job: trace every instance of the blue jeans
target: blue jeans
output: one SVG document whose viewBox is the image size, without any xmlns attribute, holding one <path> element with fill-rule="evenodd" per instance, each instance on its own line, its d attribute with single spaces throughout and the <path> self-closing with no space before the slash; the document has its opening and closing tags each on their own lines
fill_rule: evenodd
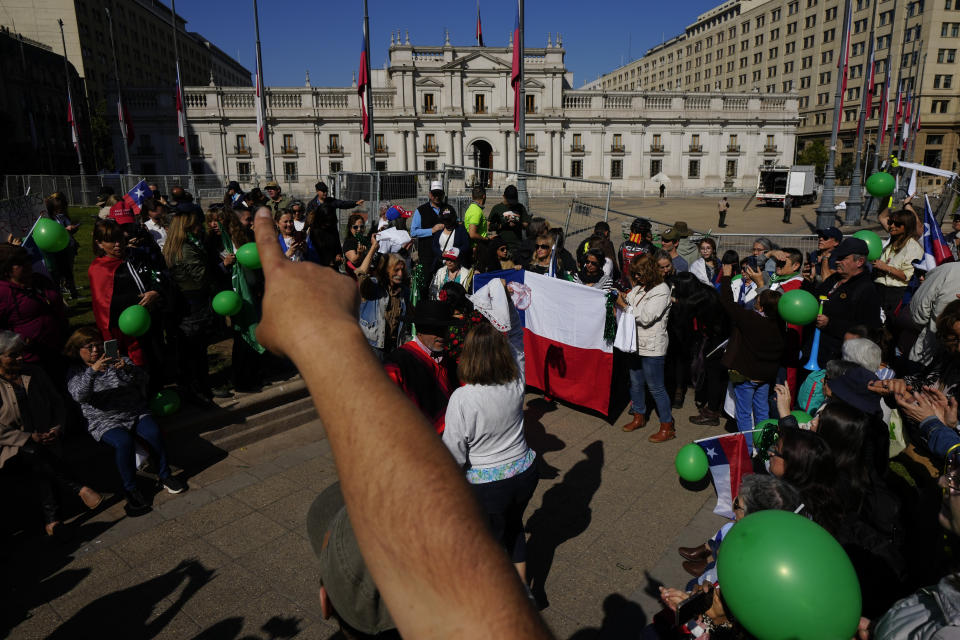
<svg viewBox="0 0 960 640">
<path fill-rule="evenodd" d="M 632 353 L 629 362 L 631 406 L 634 414 L 646 414 L 646 390 L 648 386 L 655 402 L 658 416 L 661 423 L 668 422 L 673 422 L 670 399 L 665 388 L 664 373 L 665 356 L 642 356 Z"/>
<path fill-rule="evenodd" d="M 733 389 L 735 401 L 736 418 L 738 430 L 742 432 L 752 430 L 760 422 L 769 418 L 769 396 L 770 384 L 752 381 L 746 381 L 734 385 Z M 753 441 L 752 434 L 748 434 L 746 438 L 749 454 L 753 454 Z"/>
<path fill-rule="evenodd" d="M 155 457 L 158 475 L 162 480 L 170 477 L 171 473 L 167 464 L 165 450 L 161 441 L 160 429 L 152 416 L 146 415 L 140 419 L 131 431 L 120 427 L 112 429 L 103 434 L 101 439 L 115 449 L 115 461 L 122 480 L 123 486 L 126 491 L 136 490 L 135 442 L 138 437 L 147 443 L 152 450 Z"/>
</svg>

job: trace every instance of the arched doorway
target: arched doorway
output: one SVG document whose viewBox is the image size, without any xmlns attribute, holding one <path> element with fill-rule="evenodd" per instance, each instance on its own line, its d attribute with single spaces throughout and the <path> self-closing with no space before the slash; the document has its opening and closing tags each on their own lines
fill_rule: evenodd
<svg viewBox="0 0 960 640">
<path fill-rule="evenodd" d="M 483 140 L 477 140 L 472 143 L 472 154 L 473 166 L 483 169 L 493 169 L 493 150 L 491 144 Z M 493 179 L 492 172 L 488 171 L 480 170 L 475 173 L 475 184 L 487 187 L 492 187 Z"/>
</svg>

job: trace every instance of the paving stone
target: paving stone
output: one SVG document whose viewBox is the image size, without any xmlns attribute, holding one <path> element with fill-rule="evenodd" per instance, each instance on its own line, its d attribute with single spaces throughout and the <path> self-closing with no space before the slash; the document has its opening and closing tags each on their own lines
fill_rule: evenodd
<svg viewBox="0 0 960 640">
<path fill-rule="evenodd" d="M 210 532 L 247 515 L 253 511 L 248 505 L 230 496 L 226 496 L 202 506 L 178 519 L 186 526 L 198 534 L 202 534 Z"/>
<path fill-rule="evenodd" d="M 129 537 L 114 544 L 111 549 L 133 567 L 139 566 L 158 555 L 178 552 L 183 542 L 194 537 L 195 533 L 178 520 L 167 520 L 155 527 Z"/>
<path fill-rule="evenodd" d="M 9 636 L 21 640 L 44 640 L 49 636 L 51 631 L 60 625 L 62 619 L 51 605 L 46 604 L 25 612 L 25 618 L 16 625 L 16 636 Z"/>
<path fill-rule="evenodd" d="M 196 509 L 217 499 L 219 496 L 204 488 L 190 488 L 184 493 L 172 495 L 164 493 L 170 497 L 159 505 L 155 505 L 154 509 L 163 517 L 169 519 L 178 518 Z"/>
<path fill-rule="evenodd" d="M 220 479 L 206 486 L 205 489 L 211 493 L 221 497 L 231 494 L 243 488 L 261 482 L 258 477 L 245 471 L 246 465 L 243 470 L 238 471 L 229 476 Z"/>
<path fill-rule="evenodd" d="M 314 490 L 303 488 L 260 509 L 262 514 L 291 531 L 298 533 L 306 530 L 306 517 L 308 509 L 318 494 Z"/>
<path fill-rule="evenodd" d="M 204 539 L 232 558 L 237 558 L 263 546 L 288 532 L 285 528 L 259 513 L 254 512 L 220 528 L 204 534 Z"/>
<path fill-rule="evenodd" d="M 266 592 L 266 585 L 247 570 L 237 565 L 233 565 L 217 570 L 209 580 L 200 585 L 197 591 L 188 597 L 186 593 L 188 586 L 184 586 L 179 593 L 170 598 L 175 601 L 179 597 L 183 599 L 183 611 L 195 622 L 204 628 L 222 620 L 225 607 L 233 611 L 247 608 L 248 604 Z"/>
<path fill-rule="evenodd" d="M 302 488 L 281 475 L 274 475 L 238 490 L 231 494 L 235 498 L 255 509 L 259 509 L 284 497 Z"/>
<path fill-rule="evenodd" d="M 315 458 L 291 467 L 283 472 L 282 476 L 300 485 L 311 489 L 318 493 L 337 480 L 336 470 L 332 461 L 318 454 Z"/>
</svg>

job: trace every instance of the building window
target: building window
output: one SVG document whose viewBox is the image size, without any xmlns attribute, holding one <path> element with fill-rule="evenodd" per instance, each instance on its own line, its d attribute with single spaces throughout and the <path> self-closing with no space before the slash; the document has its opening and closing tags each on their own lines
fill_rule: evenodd
<svg viewBox="0 0 960 640">
<path fill-rule="evenodd" d="M 570 170 L 570 176 L 576 178 L 583 178 L 583 160 L 572 160 Z"/>
<path fill-rule="evenodd" d="M 622 138 L 622 134 L 618 133 L 612 135 L 612 142 L 611 151 L 623 151 L 624 149 Z"/>
<path fill-rule="evenodd" d="M 375 134 L 375 152 L 386 152 L 386 146 L 384 140 L 384 134 Z"/>
<path fill-rule="evenodd" d="M 387 162 L 385 161 L 377 161 L 375 164 L 375 170 L 378 171 L 386 171 L 387 169 Z"/>
<path fill-rule="evenodd" d="M 728 142 L 728 150 L 733 151 L 739 151 L 738 136 L 737 134 L 730 134 Z"/>
<path fill-rule="evenodd" d="M 926 136 L 926 145 L 943 145 L 943 134 L 932 134 Z"/>
<path fill-rule="evenodd" d="M 342 162 L 338 161 L 331 161 L 329 164 L 329 170 L 331 174 L 335 174 L 343 171 Z"/>
<path fill-rule="evenodd" d="M 249 154 L 251 151 L 247 144 L 247 136 L 244 134 L 236 134 L 236 152 Z"/>
<path fill-rule="evenodd" d="M 927 149 L 924 153 L 924 157 L 923 164 L 929 167 L 940 168 L 942 157 L 942 150 L 936 149 Z"/>
<path fill-rule="evenodd" d="M 329 153 L 340 153 L 341 151 L 340 143 L 339 138 L 339 134 L 329 134 L 328 139 L 328 149 Z"/>
<path fill-rule="evenodd" d="M 941 28 L 941 37 L 956 37 L 960 36 L 960 23 L 954 22 L 943 22 Z"/>
<path fill-rule="evenodd" d="M 296 153 L 296 147 L 294 144 L 294 136 L 291 134 L 283 134 L 282 141 L 283 139 L 282 153 Z"/>
<path fill-rule="evenodd" d="M 728 178 L 736 178 L 737 174 L 738 160 L 727 160 L 726 165 L 725 176 Z"/>
<path fill-rule="evenodd" d="M 434 160 L 425 160 L 424 165 L 424 169 L 429 172 L 436 171 L 437 166 L 437 162 Z"/>
<path fill-rule="evenodd" d="M 251 162 L 237 162 L 237 168 L 238 180 L 243 181 L 249 181 L 251 177 Z"/>
<path fill-rule="evenodd" d="M 528 159 L 524 163 L 525 172 L 529 174 L 536 174 L 536 160 L 532 160 Z"/>
<path fill-rule="evenodd" d="M 529 114 L 536 113 L 536 108 L 535 95 L 525 94 L 525 112 Z"/>
<path fill-rule="evenodd" d="M 940 63 L 951 63 L 955 62 L 956 56 L 956 49 L 938 49 L 937 62 Z"/>
<path fill-rule="evenodd" d="M 437 151 L 436 134 L 430 133 L 425 134 L 424 153 L 436 153 Z"/>
<path fill-rule="evenodd" d="M 423 93 L 423 112 L 426 114 L 432 114 L 436 113 L 436 110 L 434 100 L 434 93 Z"/>
<path fill-rule="evenodd" d="M 571 151 L 583 151 L 582 134 L 576 133 L 572 135 Z"/>
<path fill-rule="evenodd" d="M 652 134 L 651 151 L 654 152 L 663 152 L 662 138 L 662 134 Z"/>
<path fill-rule="evenodd" d="M 536 151 L 537 147 L 535 139 L 535 134 L 526 133 L 525 136 L 525 151 Z"/>
<path fill-rule="evenodd" d="M 688 178 L 700 178 L 700 160 L 689 160 L 688 165 Z"/>
<path fill-rule="evenodd" d="M 298 182 L 297 163 L 295 162 L 284 162 L 283 165 L 284 175 L 284 179 L 286 183 L 294 183 Z"/>
<path fill-rule="evenodd" d="M 610 175 L 611 179 L 620 179 L 623 177 L 622 173 L 623 161 L 620 159 L 612 159 L 611 164 Z"/>
<path fill-rule="evenodd" d="M 477 114 L 483 114 L 487 113 L 486 103 L 485 98 L 485 94 L 479 93 L 474 94 L 474 112 Z"/>
<path fill-rule="evenodd" d="M 937 89 L 943 88 L 944 89 L 950 89 L 952 85 L 952 75 L 935 75 L 934 80 L 934 88 Z"/>
<path fill-rule="evenodd" d="M 662 160 L 656 159 L 650 161 L 650 177 L 653 177 L 662 172 Z"/>
<path fill-rule="evenodd" d="M 931 113 L 947 113 L 949 102 L 949 100 L 931 100 Z"/>
</svg>

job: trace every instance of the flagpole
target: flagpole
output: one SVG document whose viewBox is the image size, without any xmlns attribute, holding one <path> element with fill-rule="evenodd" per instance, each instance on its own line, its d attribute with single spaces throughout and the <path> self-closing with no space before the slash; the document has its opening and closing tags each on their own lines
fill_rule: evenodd
<svg viewBox="0 0 960 640">
<path fill-rule="evenodd" d="M 904 129 L 902 127 L 899 141 L 896 144 L 893 153 L 900 159 L 904 159 L 902 155 L 905 152 L 903 134 Z M 914 57 L 916 49 L 916 41 L 915 37 L 912 41 L 911 51 L 909 55 L 909 60 L 911 69 L 914 65 Z M 913 88 L 913 83 L 911 82 L 909 91 L 904 87 L 904 95 L 909 96 Z M 903 123 L 899 126 L 903 127 L 903 124 L 906 124 L 906 130 L 909 131 L 909 118 L 905 117 Z M 906 25 L 904 37 L 906 37 Z M 901 63 L 901 70 L 903 65 Z"/>
<path fill-rule="evenodd" d="M 183 95 L 183 91 L 182 80 L 180 76 L 178 44 L 177 39 L 176 13 L 175 8 L 175 0 L 171 0 L 171 24 L 173 32 L 173 40 L 175 59 L 175 68 L 177 85 L 177 89 L 180 95 Z M 186 158 L 187 174 L 189 178 L 190 188 L 190 192 L 195 192 L 194 185 L 192 165 L 192 161 L 190 153 L 189 136 L 186 124 L 185 107 L 185 100 L 182 105 L 184 122 L 184 140 L 183 144 Z M 178 118 L 181 117 L 178 113 Z"/>
<path fill-rule="evenodd" d="M 108 7 L 104 7 L 107 16 L 112 50 L 117 95 L 118 117 L 124 119 L 125 128 L 129 127 L 129 123 L 126 122 L 125 116 L 122 112 L 123 104 L 122 100 L 120 79 L 115 42 L 112 15 Z M 121 129 L 122 145 L 125 154 L 126 170 L 127 176 L 132 175 L 132 171 L 128 143 L 127 132 Z"/>
<path fill-rule="evenodd" d="M 364 20 L 363 24 L 365 56 L 367 82 L 366 91 L 366 103 L 368 123 L 369 139 L 370 172 L 376 171 L 376 137 L 374 131 L 374 112 L 373 103 L 371 65 L 369 20 L 368 11 L 368 5 L 367 0 L 363 0 L 364 16 Z M 379 190 L 379 183 L 373 192 L 375 196 Z"/>
<path fill-rule="evenodd" d="M 862 83 L 860 112 L 858 121 L 854 171 L 852 175 L 850 190 L 848 195 L 845 224 L 850 225 L 858 225 L 860 221 L 862 205 L 861 168 L 861 155 L 863 147 L 863 138 L 865 134 L 867 97 L 868 91 L 864 91 L 872 82 L 874 73 L 872 66 L 875 46 L 874 33 L 874 22 L 876 15 L 876 1 L 873 6 L 869 39 L 870 45 L 867 61 L 868 71 L 871 75 L 870 79 L 865 78 Z"/>
<path fill-rule="evenodd" d="M 517 166 L 518 174 L 517 178 L 518 200 L 529 212 L 529 196 L 527 191 L 525 158 L 526 143 L 525 138 L 525 92 L 524 88 L 525 76 L 525 52 L 524 45 L 525 41 L 524 12 L 524 0 L 518 0 L 518 17 L 519 27 L 517 41 L 513 45 L 519 49 L 519 67 L 520 71 L 519 86 L 519 98 L 520 103 L 518 107 L 519 121 L 517 148 Z"/>
<path fill-rule="evenodd" d="M 842 89 L 843 77 L 847 71 L 847 64 L 845 63 L 837 78 L 831 137 L 828 160 L 824 176 L 823 188 L 819 205 L 816 210 L 817 216 L 817 229 L 827 229 L 833 227 L 836 217 L 836 211 L 834 207 L 835 197 L 835 183 L 836 177 L 835 170 L 836 152 L 838 132 L 841 114 Z M 846 0 L 843 27 L 842 46 L 849 49 L 851 0 Z M 847 56 L 847 50 L 841 51 L 841 56 Z"/>
<path fill-rule="evenodd" d="M 914 157 L 916 142 L 918 135 L 918 128 L 920 121 L 920 100 L 922 92 L 927 54 L 924 53 L 920 71 L 918 89 L 915 99 L 915 103 L 914 110 L 916 117 L 911 127 L 911 137 L 909 157 L 910 161 L 914 162 Z"/>
<path fill-rule="evenodd" d="M 907 30 L 907 23 L 909 16 L 909 11 L 905 11 L 904 24 L 900 51 L 901 63 L 898 67 L 897 82 L 898 94 L 901 88 L 902 72 L 903 68 L 902 61 L 902 56 L 905 49 L 905 41 Z M 894 152 L 894 142 L 897 136 L 896 126 L 894 126 L 891 132 L 887 156 L 888 159 Z M 893 30 L 891 26 L 891 34 Z M 893 18 L 895 20 L 895 14 Z"/>
<path fill-rule="evenodd" d="M 882 116 L 878 119 L 877 134 L 875 148 L 873 168 L 873 174 L 879 170 L 879 160 L 881 140 L 888 124 L 887 117 L 889 106 L 890 70 L 890 66 L 893 62 L 892 47 L 892 36 L 894 32 L 894 23 L 898 0 L 894 0 L 890 24 L 890 36 L 891 42 L 888 47 L 888 54 L 886 61 L 884 72 L 883 101 L 880 114 Z M 878 199 L 878 211 L 881 209 Z M 882 119 L 883 131 L 880 127 Z"/>
<path fill-rule="evenodd" d="M 76 148 L 80 174 L 82 198 L 85 204 L 87 192 L 86 188 L 85 171 L 80 147 L 79 128 L 76 122 L 76 117 L 73 113 L 71 82 L 64 31 L 64 24 L 62 19 L 58 19 L 64 53 L 64 64 L 68 103 L 68 107 L 71 112 L 70 116 L 74 119 L 71 126 L 75 128 L 70 135 L 76 135 Z"/>
<path fill-rule="evenodd" d="M 257 0 L 253 0 L 253 6 L 255 18 L 256 42 L 256 60 L 259 88 L 260 86 L 259 97 L 260 109 L 263 120 L 262 124 L 264 139 L 263 143 L 264 151 L 266 180 L 269 181 L 273 180 L 271 148 L 269 133 L 268 121 L 266 109 L 265 86 L 262 65 L 258 10 Z"/>
</svg>

